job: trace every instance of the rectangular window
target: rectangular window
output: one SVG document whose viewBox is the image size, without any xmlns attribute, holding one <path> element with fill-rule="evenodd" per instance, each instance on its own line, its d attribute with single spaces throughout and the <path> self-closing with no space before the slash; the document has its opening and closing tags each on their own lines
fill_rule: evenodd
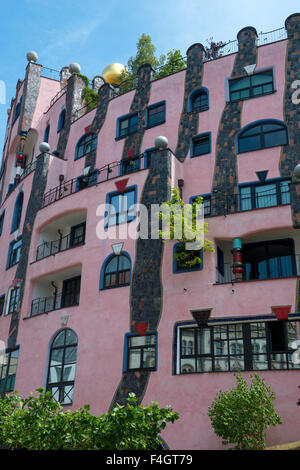
<svg viewBox="0 0 300 470">
<path fill-rule="evenodd" d="M 266 71 L 252 75 L 234 79 L 229 79 L 229 87 L 230 101 L 236 101 L 264 95 L 269 94 L 274 92 L 273 75 L 273 70 L 271 69 Z"/>
<path fill-rule="evenodd" d="M 157 104 L 149 106 L 147 109 L 147 128 L 150 128 L 161 124 L 165 122 L 165 118 L 166 108 L 165 102 L 162 102 Z"/>
<path fill-rule="evenodd" d="M 3 355 L 1 353 L 0 370 L 0 395 L 4 396 L 3 395 L 8 392 L 12 392 L 14 389 L 16 373 L 18 363 L 19 349 L 9 350 L 8 348 Z"/>
<path fill-rule="evenodd" d="M 11 288 L 8 295 L 8 305 L 6 313 L 7 314 L 13 313 L 17 311 L 20 294 L 20 288 L 18 287 L 16 288 Z"/>
<path fill-rule="evenodd" d="M 73 247 L 75 247 L 83 244 L 85 240 L 85 232 L 86 224 L 85 222 L 83 223 L 78 225 L 71 228 L 70 239 L 70 248 Z"/>
<path fill-rule="evenodd" d="M 4 221 L 5 212 L 3 212 L 0 217 L 0 237 L 2 234 L 3 229 Z"/>
<path fill-rule="evenodd" d="M 141 160 L 140 162 L 140 157 L 136 157 L 138 158 L 134 158 L 126 160 L 121 161 L 121 174 L 123 175 L 138 171 L 139 169 L 140 171 L 140 166 Z"/>
<path fill-rule="evenodd" d="M 173 273 L 182 273 L 192 271 L 198 271 L 203 269 L 203 249 L 199 250 L 186 250 L 184 242 L 179 242 L 174 245 L 173 252 Z"/>
<path fill-rule="evenodd" d="M 179 327 L 178 331 L 177 358 L 177 365 L 176 372 L 179 374 L 209 372 L 221 372 L 255 370 L 293 369 L 299 369 L 300 365 L 293 361 L 293 352 L 292 343 L 300 338 L 300 320 L 283 322 L 276 320 L 267 322 L 261 322 L 208 325 L 207 327 Z"/>
<path fill-rule="evenodd" d="M 61 308 L 69 307 L 70 306 L 79 305 L 80 290 L 81 280 L 81 276 L 78 276 L 78 277 L 66 280 L 63 283 L 63 288 L 61 304 Z"/>
<path fill-rule="evenodd" d="M 15 265 L 19 262 L 21 252 L 22 240 L 21 238 L 20 240 L 14 241 L 10 243 L 8 256 L 7 265 L 6 269 L 7 269 Z"/>
<path fill-rule="evenodd" d="M 195 196 L 191 198 L 190 202 L 191 204 L 195 202 L 196 202 L 197 197 L 202 197 L 203 199 L 203 213 L 204 217 L 207 217 L 211 215 L 211 197 L 210 193 L 208 196 L 207 194 L 205 195 Z"/>
<path fill-rule="evenodd" d="M 194 157 L 210 153 L 210 133 L 206 133 L 208 134 L 203 134 L 194 138 L 193 138 L 192 142 L 191 157 Z"/>
<path fill-rule="evenodd" d="M 119 118 L 118 123 L 118 133 L 117 137 L 119 138 L 123 138 L 136 132 L 138 127 L 138 114 L 136 113 L 131 115 L 124 118 Z"/>
<path fill-rule="evenodd" d="M 95 184 L 97 184 L 98 180 L 98 170 L 96 169 L 86 176 L 79 176 L 76 181 L 76 191 L 82 190 Z"/>
<path fill-rule="evenodd" d="M 252 184 L 248 186 L 246 185 L 240 186 L 240 211 L 276 206 L 286 204 L 290 204 L 290 195 L 289 184 L 291 183 L 291 179 L 278 181 L 262 183 Z"/>
<path fill-rule="evenodd" d="M 157 334 L 148 334 L 144 336 L 127 336 L 127 370 L 156 370 L 157 340 Z"/>
<path fill-rule="evenodd" d="M 135 218 L 136 212 L 134 207 L 133 207 L 136 202 L 136 189 L 131 189 L 122 194 L 118 193 L 112 193 L 108 195 L 107 202 L 109 204 L 108 209 L 107 216 L 108 226 L 117 225 L 129 222 Z"/>
</svg>

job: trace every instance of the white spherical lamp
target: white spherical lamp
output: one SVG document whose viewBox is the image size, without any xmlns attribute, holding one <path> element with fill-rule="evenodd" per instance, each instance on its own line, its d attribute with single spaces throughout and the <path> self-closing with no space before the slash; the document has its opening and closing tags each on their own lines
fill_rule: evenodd
<svg viewBox="0 0 300 470">
<path fill-rule="evenodd" d="M 168 147 L 168 139 L 164 136 L 159 136 L 155 138 L 154 144 L 156 148 L 160 149 L 164 149 Z"/>
</svg>

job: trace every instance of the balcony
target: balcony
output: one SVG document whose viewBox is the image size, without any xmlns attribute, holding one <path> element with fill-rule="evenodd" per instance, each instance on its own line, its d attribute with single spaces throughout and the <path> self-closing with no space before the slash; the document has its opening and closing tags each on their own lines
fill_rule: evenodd
<svg viewBox="0 0 300 470">
<path fill-rule="evenodd" d="M 31 317 L 57 310 L 71 307 L 79 305 L 81 280 L 81 266 L 77 266 L 72 268 L 49 275 L 37 280 L 34 286 L 33 299 L 31 303 L 29 317 Z"/>
<path fill-rule="evenodd" d="M 114 178 L 116 178 L 125 174 L 136 172 L 144 169 L 143 160 L 145 154 L 141 154 L 129 160 L 123 161 L 118 161 L 108 164 L 101 168 L 93 170 L 90 174 L 86 176 L 82 175 L 65 182 L 56 187 L 51 189 L 44 195 L 42 207 L 45 207 L 63 198 L 88 187 L 102 183 Z"/>
<path fill-rule="evenodd" d="M 286 278 L 300 276 L 300 254 L 294 254 L 294 241 L 290 238 L 285 238 L 280 240 L 269 240 L 250 243 L 243 243 L 242 250 L 242 260 L 244 271 L 242 277 L 237 280 L 233 272 L 233 261 L 228 262 L 223 259 L 227 259 L 232 256 L 228 242 L 221 244 L 222 250 L 218 245 L 217 252 L 216 283 L 220 284 L 256 280 L 264 280 Z"/>
<path fill-rule="evenodd" d="M 53 256 L 61 252 L 80 246 L 84 245 L 85 241 L 86 211 L 78 211 L 61 217 L 50 224 L 40 233 L 40 242 L 37 247 L 35 261 L 38 261 L 52 255 Z"/>
</svg>

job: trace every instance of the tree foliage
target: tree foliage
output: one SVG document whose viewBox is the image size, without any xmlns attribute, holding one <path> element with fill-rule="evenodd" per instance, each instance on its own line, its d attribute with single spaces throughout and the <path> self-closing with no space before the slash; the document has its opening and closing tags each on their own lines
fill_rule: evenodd
<svg viewBox="0 0 300 470">
<path fill-rule="evenodd" d="M 161 227 L 159 230 L 159 236 L 163 241 L 172 240 L 178 240 L 180 244 L 179 248 L 174 255 L 175 259 L 180 263 L 182 267 L 192 268 L 201 263 L 200 252 L 201 247 L 203 250 L 213 252 L 214 250 L 212 241 L 206 238 L 205 235 L 209 231 L 207 222 L 199 223 L 199 214 L 203 201 L 202 197 L 196 198 L 192 204 L 185 204 L 179 194 L 178 189 L 174 188 L 171 190 L 172 198 L 168 201 L 161 203 L 162 211 L 158 214 L 161 221 Z M 187 243 L 197 242 L 197 240 L 201 240 L 200 245 L 192 249 L 186 249 Z"/>
<path fill-rule="evenodd" d="M 182 56 L 180 50 L 173 50 L 168 52 L 167 56 L 163 55 L 156 57 L 155 53 L 156 49 L 149 35 L 142 34 L 137 43 L 137 51 L 135 56 L 131 56 L 128 61 L 125 69 L 121 75 L 121 81 L 120 92 L 121 94 L 136 87 L 137 74 L 139 67 L 145 64 L 150 64 L 156 72 L 155 78 L 161 78 L 177 71 L 184 69 L 186 66 L 186 61 Z"/>
<path fill-rule="evenodd" d="M 263 379 L 257 374 L 250 375 L 251 381 L 249 387 L 244 377 L 240 374 L 235 374 L 237 384 L 235 388 L 230 389 L 225 392 L 220 391 L 215 398 L 209 409 L 208 414 L 215 432 L 221 438 L 224 445 L 235 444 L 234 449 L 241 450 L 259 450 L 265 447 L 266 430 L 270 425 L 274 426 L 282 422 L 280 417 L 275 411 L 273 402 L 276 397 L 270 386 L 266 386 Z"/>
<path fill-rule="evenodd" d="M 133 392 L 129 394 L 127 406 L 117 405 L 114 409 L 106 414 L 95 416 L 90 413 L 88 405 L 73 411 L 69 410 L 64 412 L 62 406 L 52 399 L 50 392 L 44 393 L 43 389 L 37 389 L 38 397 L 31 395 L 23 400 L 17 392 L 7 395 L 0 401 L 0 444 L 15 448 L 21 447 L 30 450 L 146 450 L 159 448 L 161 442 L 158 436 L 168 422 L 174 423 L 179 417 L 177 413 L 172 411 L 171 407 L 159 408 L 156 402 L 146 406 L 138 405 L 137 399 Z"/>
</svg>

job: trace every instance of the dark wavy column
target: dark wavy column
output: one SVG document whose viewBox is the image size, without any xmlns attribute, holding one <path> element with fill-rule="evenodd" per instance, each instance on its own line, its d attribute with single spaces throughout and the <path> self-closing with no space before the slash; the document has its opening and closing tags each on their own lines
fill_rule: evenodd
<svg viewBox="0 0 300 470">
<path fill-rule="evenodd" d="M 238 208 L 238 177 L 237 160 L 235 143 L 237 134 L 241 128 L 241 115 L 243 104 L 243 100 L 235 102 L 227 102 L 223 111 L 219 126 L 216 145 L 215 166 L 212 187 L 212 215 L 219 215 L 230 212 L 235 212 Z M 243 75 L 248 76 L 244 68 L 245 66 L 257 63 L 257 33 L 254 27 L 245 27 L 237 34 L 238 44 L 238 48 L 231 76 L 232 78 Z"/>
<path fill-rule="evenodd" d="M 107 113 L 109 101 L 113 98 L 115 92 L 113 87 L 110 84 L 106 83 L 102 85 L 98 92 L 99 97 L 98 104 L 99 102 L 96 112 L 95 116 L 92 123 L 90 127 L 90 132 L 95 134 L 99 133 L 105 121 Z M 97 150 L 95 149 L 89 153 L 86 157 L 85 162 L 85 167 L 92 166 L 90 167 L 94 168 L 96 163 L 96 154 Z"/>
<path fill-rule="evenodd" d="M 129 113 L 138 113 L 138 128 L 136 132 L 126 137 L 123 150 L 122 159 L 124 160 L 128 159 L 127 152 L 129 151 L 133 151 L 133 155 L 139 155 L 141 152 L 141 148 L 143 137 L 145 131 L 146 117 L 146 110 L 149 102 L 151 90 L 151 85 L 154 70 L 150 64 L 144 64 L 138 69 L 137 76 L 137 88 L 132 102 L 130 108 Z"/>
<path fill-rule="evenodd" d="M 162 301 L 163 289 L 161 279 L 161 269 L 163 254 L 163 243 L 160 239 L 149 239 L 144 240 L 139 238 L 136 243 L 136 253 L 131 285 L 130 304 L 131 309 L 130 330 L 133 334 L 137 332 L 135 324 L 147 322 L 148 326 L 147 331 L 155 332 L 158 326 L 162 310 Z M 147 179 L 144 186 L 140 202 L 146 206 L 149 217 L 148 224 L 149 238 L 151 231 L 151 204 L 159 204 L 170 199 L 171 191 L 170 179 L 171 177 L 171 152 L 168 150 L 162 150 L 154 153 L 151 157 L 151 165 Z M 127 371 L 123 375 L 110 407 L 112 408 L 118 403 L 122 404 L 126 403 L 126 398 L 129 392 L 134 392 L 138 398 L 140 403 L 144 395 L 151 372 L 147 371 Z"/>
<path fill-rule="evenodd" d="M 36 216 L 39 210 L 42 206 L 43 197 L 46 186 L 49 162 L 49 154 L 45 153 L 40 155 L 37 159 L 36 169 L 34 175 L 30 196 L 26 211 L 22 236 L 22 244 L 19 263 L 16 270 L 15 279 L 19 281 L 20 285 L 20 293 L 18 306 L 16 312 L 12 313 L 8 341 L 8 348 L 12 348 L 16 346 L 17 342 L 17 335 L 25 285 L 29 251 L 31 242 L 32 232 Z"/>
<path fill-rule="evenodd" d="M 205 57 L 205 50 L 202 44 L 196 43 L 187 49 L 187 66 L 185 78 L 185 84 L 183 105 L 178 132 L 178 139 L 175 154 L 179 160 L 184 161 L 190 149 L 191 139 L 198 134 L 199 112 L 189 112 L 189 97 L 193 91 L 202 86 L 203 72 L 203 61 Z"/>
<path fill-rule="evenodd" d="M 300 160 L 300 104 L 293 103 L 292 96 L 296 89 L 292 87 L 293 82 L 300 79 L 300 12 L 289 16 L 286 20 L 285 25 L 288 37 L 286 57 L 285 82 L 284 103 L 284 118 L 288 129 L 289 143 L 282 147 L 281 156 L 279 166 L 281 177 L 291 177 L 295 167 Z M 300 228 L 300 184 L 291 184 L 291 205 L 292 217 L 294 228 Z"/>
<path fill-rule="evenodd" d="M 61 158 L 64 158 L 65 152 L 67 145 L 74 112 L 80 108 L 82 104 L 82 91 L 85 86 L 85 82 L 83 78 L 76 74 L 72 74 L 67 83 L 66 98 L 65 109 L 66 111 L 64 125 L 60 132 L 57 146 L 56 150 Z"/>
</svg>

